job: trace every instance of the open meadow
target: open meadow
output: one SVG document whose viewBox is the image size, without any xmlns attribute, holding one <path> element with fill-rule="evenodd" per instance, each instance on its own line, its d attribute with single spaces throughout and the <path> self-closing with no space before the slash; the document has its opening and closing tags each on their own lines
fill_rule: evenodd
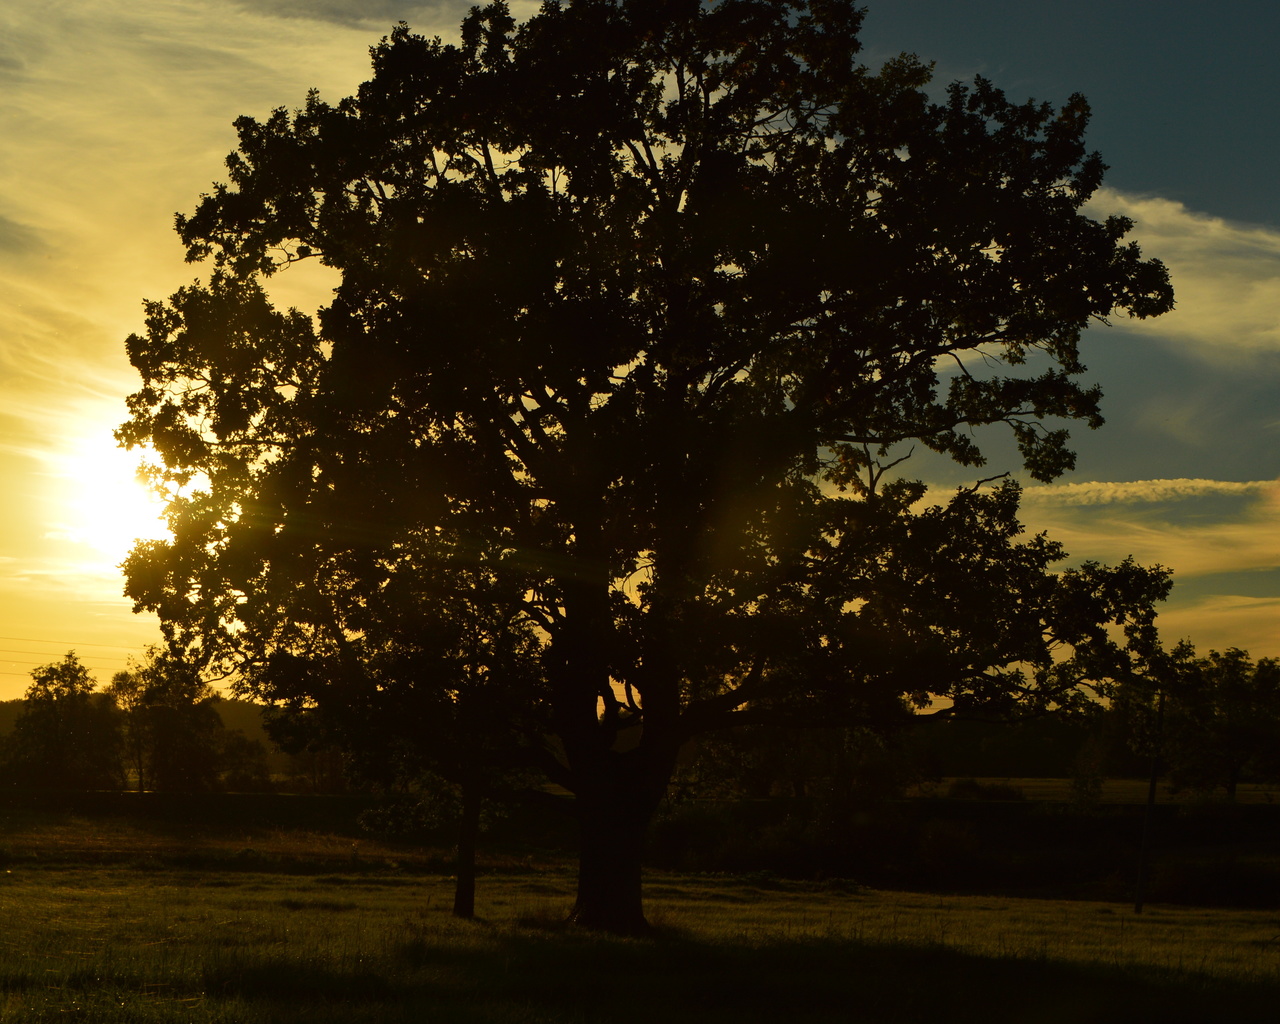
<svg viewBox="0 0 1280 1024">
<path fill-rule="evenodd" d="M 545 1022 L 964 1021 L 1053 1022 L 1270 1020 L 1280 993 L 1280 914 L 1270 911 L 1151 906 L 1141 917 L 1120 904 L 874 891 L 843 881 L 787 881 L 765 876 L 649 874 L 647 903 L 655 934 L 643 940 L 602 937 L 562 926 L 574 886 L 572 865 L 560 859 L 494 858 L 480 879 L 477 922 L 455 921 L 442 851 L 402 852 L 344 834 L 261 828 L 184 830 L 176 826 L 1 810 L 0 1021 L 171 1022 Z"/>
<path fill-rule="evenodd" d="M 1051 778 L 979 777 L 972 780 L 983 786 L 1002 786 L 1010 795 L 1029 800 L 1071 802 L 1076 798 L 1069 779 Z M 1109 778 L 1100 781 L 1097 799 L 1100 804 L 1140 805 L 1146 802 L 1148 783 L 1145 779 L 1129 778 Z M 1239 784 L 1235 804 L 1274 804 L 1280 797 L 1280 785 L 1247 782 Z M 1157 802 L 1184 804 L 1212 802 L 1213 797 L 1192 791 L 1175 793 L 1163 781 L 1157 791 Z M 910 792 L 916 796 L 936 795 L 945 792 L 958 779 L 947 779 L 913 787 Z"/>
</svg>

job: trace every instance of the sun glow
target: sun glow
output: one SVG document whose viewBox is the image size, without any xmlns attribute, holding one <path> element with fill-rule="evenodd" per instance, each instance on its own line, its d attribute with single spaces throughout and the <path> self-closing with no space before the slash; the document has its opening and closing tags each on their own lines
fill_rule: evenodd
<svg viewBox="0 0 1280 1024">
<path fill-rule="evenodd" d="M 164 504 L 138 477 L 138 468 L 143 459 L 137 451 L 127 451 L 116 446 L 109 433 L 95 433 L 74 438 L 59 458 L 57 474 L 63 482 L 62 506 L 66 519 L 50 532 L 56 537 L 87 546 L 118 566 L 138 539 L 163 539 L 170 536 L 161 519 Z"/>
</svg>

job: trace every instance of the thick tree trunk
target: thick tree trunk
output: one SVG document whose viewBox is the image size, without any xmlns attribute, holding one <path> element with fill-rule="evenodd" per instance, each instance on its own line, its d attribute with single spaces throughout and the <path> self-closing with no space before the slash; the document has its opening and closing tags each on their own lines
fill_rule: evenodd
<svg viewBox="0 0 1280 1024">
<path fill-rule="evenodd" d="M 576 803 L 580 841 L 577 897 L 569 921 L 590 928 L 627 936 L 649 931 L 642 907 L 642 862 L 649 824 L 665 792 L 675 762 L 675 745 L 659 736 L 647 726 L 639 746 L 624 753 L 610 750 L 594 760 L 591 769 L 577 771 Z"/>
<path fill-rule="evenodd" d="M 641 864 L 649 822 L 661 799 L 674 766 L 677 749 L 678 673 L 666 672 L 668 696 L 655 685 L 643 688 L 641 721 L 624 725 L 611 674 L 608 641 L 614 630 L 607 581 L 575 579 L 565 583 L 565 623 L 553 642 L 553 697 L 557 733 L 564 745 L 579 824 L 580 847 L 577 897 L 569 919 L 574 924 L 615 934 L 634 935 L 649 930 L 642 909 Z M 607 564 L 604 557 L 593 558 L 589 547 L 584 547 L 583 565 Z M 657 672 L 657 657 L 650 656 L 651 670 Z"/>
<path fill-rule="evenodd" d="M 569 918 L 571 922 L 585 927 L 617 934 L 632 935 L 645 933 L 648 929 L 642 906 L 641 862 L 651 811 L 640 803 L 624 798 L 609 802 L 607 795 L 580 802 L 580 849 L 577 897 Z"/>
<path fill-rule="evenodd" d="M 456 853 L 456 879 L 453 909 L 453 916 L 465 919 L 473 919 L 475 911 L 476 864 L 476 849 L 478 840 L 481 806 L 481 798 L 478 786 L 463 784 L 462 789 L 462 809 Z"/>
</svg>

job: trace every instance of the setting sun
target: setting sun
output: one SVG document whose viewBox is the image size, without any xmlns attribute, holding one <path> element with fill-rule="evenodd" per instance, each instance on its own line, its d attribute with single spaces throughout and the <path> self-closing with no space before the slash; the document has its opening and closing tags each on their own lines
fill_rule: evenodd
<svg viewBox="0 0 1280 1024">
<path fill-rule="evenodd" d="M 58 476 L 62 479 L 64 519 L 53 531 L 63 539 L 88 546 L 109 559 L 113 567 L 121 562 L 138 539 L 161 539 L 168 535 L 161 519 L 163 504 L 138 478 L 137 470 L 141 460 L 139 453 L 117 447 L 109 432 L 94 432 L 75 438 L 59 460 Z"/>
</svg>

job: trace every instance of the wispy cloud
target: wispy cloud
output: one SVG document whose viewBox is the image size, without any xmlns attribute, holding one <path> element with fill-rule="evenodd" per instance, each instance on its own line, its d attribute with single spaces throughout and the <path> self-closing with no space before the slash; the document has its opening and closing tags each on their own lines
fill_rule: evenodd
<svg viewBox="0 0 1280 1024">
<path fill-rule="evenodd" d="M 388 29 L 396 22 L 404 20 L 415 30 L 420 31 L 422 25 L 438 25 L 443 21 L 454 29 L 471 7 L 477 6 L 474 0 L 363 0 L 236 0 L 236 7 L 266 16 L 323 21 L 346 26 L 381 26 Z M 523 20 L 536 12 L 540 0 L 514 0 L 510 7 L 517 20 Z"/>
<path fill-rule="evenodd" d="M 1190 210 L 1184 204 L 1161 198 L 1130 195 L 1103 188 L 1085 209 L 1095 218 L 1118 212 L 1135 220 L 1133 238 L 1141 244 L 1145 255 L 1162 259 L 1170 269 L 1176 296 L 1176 308 L 1170 313 L 1150 321 L 1126 320 L 1124 326 L 1189 343 L 1206 359 L 1220 358 L 1225 351 L 1280 351 L 1280 232 L 1261 227 L 1241 224 Z"/>
<path fill-rule="evenodd" d="M 459 22 L 473 4 L 473 0 L 431 0 L 405 3 L 401 0 L 236 0 L 235 6 L 260 15 L 284 18 L 295 18 L 321 21 L 350 26 L 377 24 L 389 27 L 399 20 L 406 20 L 412 28 L 419 21 L 437 22 L 444 16 Z"/>
<path fill-rule="evenodd" d="M 334 100 L 354 90 L 368 70 L 367 47 L 379 34 L 362 28 L 304 19 L 274 20 L 267 10 L 231 9 L 219 0 L 195 0 L 179 5 L 156 0 L 120 5 L 109 0 L 87 0 L 77 5 L 76 23 L 92 26 L 93 45 L 88 47 L 38 0 L 13 0 L 5 5 L 0 42 L 0 73 L 7 81 L 0 115 L 0 333 L 0 414 L 5 449 L 36 457 L 64 448 L 67 437 L 91 427 L 109 432 L 124 416 L 123 398 L 138 383 L 124 356 L 123 338 L 141 326 L 141 300 L 165 297 L 198 273 L 186 265 L 171 226 L 174 210 L 188 210 L 223 172 L 222 159 L 234 142 L 233 119 L 242 112 L 262 116 L 278 105 L 299 105 L 312 85 Z"/>
<path fill-rule="evenodd" d="M 1280 493 L 1280 482 L 1269 480 L 1244 482 L 1181 478 L 1120 482 L 1077 482 L 1025 487 L 1023 494 L 1024 503 L 1042 505 L 1099 505 L 1162 502 L 1210 496 L 1263 496 Z"/>
<path fill-rule="evenodd" d="M 0 213 L 0 258 L 10 259 L 19 258 L 30 258 L 43 252 L 45 248 L 45 244 L 39 233 L 29 226 Z"/>
</svg>

